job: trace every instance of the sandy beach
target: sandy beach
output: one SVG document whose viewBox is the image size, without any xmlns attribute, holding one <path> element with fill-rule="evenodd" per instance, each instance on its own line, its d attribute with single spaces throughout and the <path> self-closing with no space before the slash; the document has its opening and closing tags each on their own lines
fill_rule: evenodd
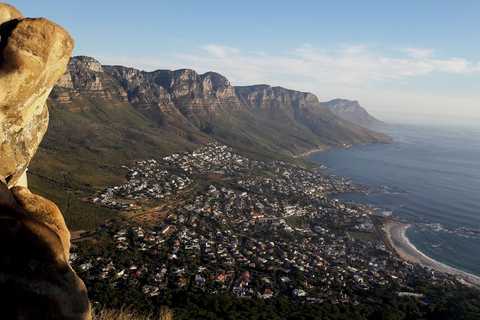
<svg viewBox="0 0 480 320">
<path fill-rule="evenodd" d="M 390 241 L 397 251 L 401 258 L 421 265 L 431 269 L 455 275 L 460 279 L 466 283 L 480 288 L 480 277 L 477 277 L 438 262 L 426 256 L 415 248 L 408 240 L 405 235 L 407 229 L 413 225 L 409 223 L 399 223 L 393 222 L 384 227 L 384 229 Z"/>
</svg>

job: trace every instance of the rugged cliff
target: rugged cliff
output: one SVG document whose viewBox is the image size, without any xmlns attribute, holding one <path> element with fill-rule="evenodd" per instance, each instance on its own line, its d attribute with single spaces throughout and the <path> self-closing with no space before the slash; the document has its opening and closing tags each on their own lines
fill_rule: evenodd
<svg viewBox="0 0 480 320">
<path fill-rule="evenodd" d="M 363 107 L 361 107 L 358 101 L 354 101 L 343 99 L 335 99 L 327 102 L 322 102 L 322 106 L 323 105 L 337 115 L 342 118 L 362 126 L 382 126 L 386 124 L 370 115 Z"/>
</svg>

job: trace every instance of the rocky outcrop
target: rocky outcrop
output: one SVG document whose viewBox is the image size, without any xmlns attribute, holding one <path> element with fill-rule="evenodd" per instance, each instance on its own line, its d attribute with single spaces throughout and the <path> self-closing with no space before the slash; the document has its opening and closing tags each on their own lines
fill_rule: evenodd
<svg viewBox="0 0 480 320">
<path fill-rule="evenodd" d="M 335 99 L 327 102 L 322 102 L 322 106 L 323 105 L 337 115 L 342 118 L 362 126 L 381 126 L 385 125 L 385 123 L 375 118 L 368 113 L 357 101 L 353 101 L 344 99 Z"/>
<path fill-rule="evenodd" d="M 55 251 L 63 250 L 64 261 L 67 261 L 69 257 L 70 243 L 70 234 L 64 220 L 63 216 L 57 206 L 51 201 L 37 195 L 31 193 L 29 189 L 25 187 L 15 186 L 10 190 L 17 204 L 30 213 L 33 218 L 42 222 L 51 230 L 57 234 L 60 240 L 61 244 Z"/>
<path fill-rule="evenodd" d="M 25 187 L 15 187 L 10 190 L 17 203 L 10 201 L 0 201 L 0 222 L 1 226 L 0 241 L 0 305 L 3 319 L 90 319 L 90 308 L 85 286 L 72 269 L 68 262 L 69 240 L 69 234 L 62 217 L 55 205 L 46 199 L 32 194 Z"/>
<path fill-rule="evenodd" d="M 24 18 L 19 11 L 9 5 L 0 3 L 0 244 L 0 310 L 2 319 L 90 319 L 90 306 L 84 284 L 76 275 L 69 263 L 70 235 L 62 215 L 57 206 L 50 201 L 32 193 L 25 187 L 15 185 L 25 174 L 26 169 L 46 131 L 48 124 L 48 112 L 46 101 L 54 85 L 64 73 L 68 60 L 73 48 L 73 40 L 64 29 L 52 22 L 42 18 L 38 19 Z"/>
<path fill-rule="evenodd" d="M 48 125 L 48 111 L 45 102 L 53 86 L 65 71 L 65 67 L 73 47 L 73 41 L 69 34 L 61 27 L 45 19 L 24 19 L 17 10 L 8 5 L 1 4 L 2 20 L 0 20 L 0 108 L 0 155 L 0 175 L 5 177 L 9 186 L 13 185 L 25 171 L 30 160 L 35 153 Z"/>
</svg>

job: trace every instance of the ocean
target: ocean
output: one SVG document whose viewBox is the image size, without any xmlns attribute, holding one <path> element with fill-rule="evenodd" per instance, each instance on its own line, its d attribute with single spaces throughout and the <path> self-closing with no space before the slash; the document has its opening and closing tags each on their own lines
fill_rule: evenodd
<svg viewBox="0 0 480 320">
<path fill-rule="evenodd" d="M 408 229 L 406 235 L 410 242 L 422 253 L 439 262 L 474 275 L 480 276 L 480 129 L 464 127 L 450 127 L 392 124 L 385 127 L 376 127 L 375 130 L 388 134 L 395 139 L 394 143 L 386 145 L 375 144 L 344 149 L 335 149 L 309 154 L 305 159 L 327 166 L 322 172 L 351 179 L 353 183 L 373 188 L 375 193 L 365 194 L 340 194 L 332 196 L 343 201 L 350 201 L 369 205 L 376 214 L 397 216 L 407 221 L 415 222 L 416 226 Z"/>
</svg>

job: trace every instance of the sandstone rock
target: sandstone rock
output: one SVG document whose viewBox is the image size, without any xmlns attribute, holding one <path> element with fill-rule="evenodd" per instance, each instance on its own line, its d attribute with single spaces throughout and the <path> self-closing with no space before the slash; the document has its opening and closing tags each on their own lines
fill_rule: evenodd
<svg viewBox="0 0 480 320">
<path fill-rule="evenodd" d="M 63 249 L 65 257 L 69 257 L 70 241 L 70 234 L 64 220 L 63 216 L 57 206 L 49 200 L 37 195 L 31 193 L 30 190 L 24 187 L 16 186 L 10 189 L 10 190 L 15 200 L 19 204 L 32 215 L 32 217 L 43 222 L 48 227 L 52 230 L 59 236 Z"/>
<path fill-rule="evenodd" d="M 23 180 L 27 166 L 35 153 L 48 125 L 48 111 L 46 105 L 46 100 L 54 85 L 65 71 L 68 60 L 73 48 L 73 40 L 63 28 L 45 19 L 24 19 L 20 12 L 9 5 L 0 3 L 0 319 L 61 319 L 82 320 L 91 318 L 91 310 L 84 283 L 78 278 L 69 263 L 70 234 L 60 211 L 54 203 L 32 193 L 25 187 L 19 186 L 27 184 Z"/>
<path fill-rule="evenodd" d="M 90 307 L 84 284 L 70 267 L 62 241 L 61 237 L 42 221 L 35 218 L 33 214 L 21 206 L 10 201 L 0 201 L 0 243 L 3 243 L 0 247 L 0 309 L 2 319 L 90 319 Z M 21 192 L 16 194 L 16 198 L 22 198 Z M 45 207 L 50 207 L 52 203 L 48 203 Z M 36 201 L 41 201 L 38 197 Z M 27 198 L 31 196 L 27 194 Z"/>
<path fill-rule="evenodd" d="M 18 20 L 23 19 L 23 16 L 20 11 L 19 11 L 14 7 L 8 4 L 2 3 L 0 3 L 0 25 L 6 22 L 13 20 L 18 19 Z"/>
<path fill-rule="evenodd" d="M 63 28 L 52 22 L 43 18 L 35 19 L 28 18 L 24 19 L 18 11 L 9 5 L 1 3 L 0 8 L 1 15 L 0 20 L 0 48 L 0 175 L 5 177 L 9 186 L 13 186 L 26 169 L 38 146 L 48 126 L 48 111 L 45 102 L 52 88 L 65 71 L 66 65 L 73 48 L 73 40 Z"/>
</svg>

